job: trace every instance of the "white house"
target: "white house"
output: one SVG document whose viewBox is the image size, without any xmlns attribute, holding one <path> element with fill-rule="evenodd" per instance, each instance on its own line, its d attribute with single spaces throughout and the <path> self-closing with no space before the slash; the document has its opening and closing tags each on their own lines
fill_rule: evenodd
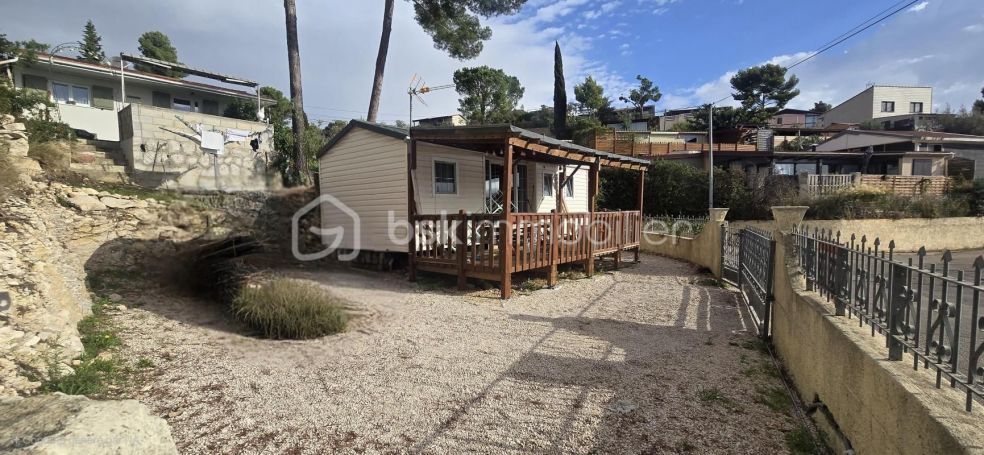
<svg viewBox="0 0 984 455">
<path fill-rule="evenodd" d="M 233 88 L 159 75 L 126 67 L 122 69 L 117 65 L 98 64 L 53 55 L 39 54 L 37 62 L 15 66 L 13 70 L 14 86 L 21 89 L 34 89 L 46 92 L 57 105 L 60 120 L 73 128 L 89 132 L 101 140 L 116 141 L 120 140 L 117 112 L 129 104 L 142 104 L 182 112 L 191 112 L 217 116 L 222 116 L 227 106 L 234 100 L 257 101 L 257 93 L 244 91 Z M 263 99 L 264 104 L 271 101 Z"/>
<path fill-rule="evenodd" d="M 833 124 L 857 124 L 880 119 L 887 121 L 905 118 L 931 112 L 932 108 L 932 87 L 881 85 L 873 85 L 824 113 L 821 118 L 821 127 L 828 127 Z"/>
</svg>

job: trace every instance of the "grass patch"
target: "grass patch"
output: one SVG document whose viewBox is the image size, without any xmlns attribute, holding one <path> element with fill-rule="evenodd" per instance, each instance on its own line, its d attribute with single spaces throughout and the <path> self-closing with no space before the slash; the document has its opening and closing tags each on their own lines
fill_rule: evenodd
<svg viewBox="0 0 984 455">
<path fill-rule="evenodd" d="M 417 273 L 417 279 L 415 283 L 417 288 L 423 291 L 440 291 L 455 287 L 457 284 L 457 277 L 449 275 L 434 273 Z"/>
<path fill-rule="evenodd" d="M 518 289 L 523 292 L 531 293 L 548 287 L 546 280 L 541 278 L 528 278 L 519 284 Z"/>
<path fill-rule="evenodd" d="M 787 448 L 790 454 L 795 455 L 811 455 L 817 453 L 817 446 L 811 434 L 808 429 L 801 425 L 795 429 L 785 434 L 785 440 Z"/>
<path fill-rule="evenodd" d="M 697 392 L 697 398 L 704 403 L 716 403 L 729 404 L 733 401 L 722 393 L 722 391 L 716 387 L 709 387 L 711 388 L 701 389 Z"/>
<path fill-rule="evenodd" d="M 133 197 L 144 199 L 153 199 L 162 202 L 171 202 L 185 199 L 184 195 L 176 191 L 162 190 L 155 190 L 131 185 L 102 183 L 97 183 L 99 182 L 88 185 L 97 190 L 122 196 Z"/>
<path fill-rule="evenodd" d="M 258 285 L 248 285 L 243 288 L 232 302 L 232 310 L 239 319 L 261 332 L 263 336 L 276 339 L 304 339 L 315 338 L 344 331 L 346 327 L 349 317 L 343 306 L 343 302 L 316 284 L 285 278 L 276 278 Z"/>
<path fill-rule="evenodd" d="M 109 318 L 105 310 L 109 303 L 107 299 L 99 299 L 93 303 L 92 314 L 82 319 L 77 325 L 83 346 L 83 354 L 71 373 L 65 373 L 62 364 L 63 358 L 60 351 L 51 352 L 46 360 L 47 368 L 47 377 L 42 383 L 41 392 L 60 392 L 72 395 L 101 396 L 110 386 L 121 385 L 127 381 L 132 371 L 115 357 L 99 355 L 122 344 L 114 327 L 110 323 Z"/>
<path fill-rule="evenodd" d="M 767 388 L 757 388 L 756 390 L 758 394 L 755 401 L 768 407 L 774 411 L 787 411 L 792 406 L 792 402 L 785 388 L 781 387 L 771 387 Z"/>
<path fill-rule="evenodd" d="M 44 142 L 42 143 L 35 143 L 31 144 L 28 152 L 28 156 L 38 161 L 41 165 L 43 169 L 51 171 L 62 171 L 69 168 L 71 153 L 71 146 L 69 143 L 55 142 Z"/>
<path fill-rule="evenodd" d="M 144 357 L 140 357 L 136 363 L 136 367 L 139 369 L 145 369 L 152 368 L 155 366 L 153 362 L 149 359 Z"/>
</svg>

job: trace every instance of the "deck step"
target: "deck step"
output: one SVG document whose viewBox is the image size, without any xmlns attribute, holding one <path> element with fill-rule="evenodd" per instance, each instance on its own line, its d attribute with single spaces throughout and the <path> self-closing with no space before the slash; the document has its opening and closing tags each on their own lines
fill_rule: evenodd
<svg viewBox="0 0 984 455">
<path fill-rule="evenodd" d="M 93 164 L 85 163 L 71 163 L 70 166 L 71 170 L 83 173 L 88 172 L 98 172 L 121 173 L 125 173 L 126 171 L 124 166 L 116 165 Z"/>
</svg>

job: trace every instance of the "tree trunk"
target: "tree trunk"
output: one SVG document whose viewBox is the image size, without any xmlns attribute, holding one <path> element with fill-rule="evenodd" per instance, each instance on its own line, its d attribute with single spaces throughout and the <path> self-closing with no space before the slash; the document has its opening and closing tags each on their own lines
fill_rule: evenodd
<svg viewBox="0 0 984 455">
<path fill-rule="evenodd" d="M 296 4 L 294 0 L 284 0 L 284 5 L 286 16 L 286 26 L 291 99 L 293 104 L 292 129 L 294 138 L 293 151 L 295 176 L 299 185 L 307 185 L 309 181 L 309 171 L 303 145 L 303 134 L 306 128 L 302 99 L 302 89 L 299 50 L 297 32 Z"/>
<path fill-rule="evenodd" d="M 391 31 L 394 6 L 395 0 L 385 0 L 383 24 L 379 47 L 377 55 L 374 78 L 367 117 L 367 121 L 376 123 L 379 106 L 383 82 L 385 65 L 387 57 Z"/>
</svg>

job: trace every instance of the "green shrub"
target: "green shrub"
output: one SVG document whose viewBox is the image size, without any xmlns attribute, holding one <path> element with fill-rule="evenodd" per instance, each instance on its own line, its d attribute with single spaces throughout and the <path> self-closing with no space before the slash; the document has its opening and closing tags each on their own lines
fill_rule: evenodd
<svg viewBox="0 0 984 455">
<path fill-rule="evenodd" d="M 276 278 L 258 285 L 245 285 L 231 304 L 236 316 L 244 322 L 258 330 L 266 337 L 277 339 L 305 339 L 314 338 L 343 331 L 349 319 L 341 301 L 316 284 L 284 278 Z"/>
<path fill-rule="evenodd" d="M 74 139 L 74 133 L 71 127 L 67 124 L 42 118 L 31 118 L 24 121 L 29 140 L 32 144 L 38 144 L 60 140 L 70 140 Z"/>
</svg>

